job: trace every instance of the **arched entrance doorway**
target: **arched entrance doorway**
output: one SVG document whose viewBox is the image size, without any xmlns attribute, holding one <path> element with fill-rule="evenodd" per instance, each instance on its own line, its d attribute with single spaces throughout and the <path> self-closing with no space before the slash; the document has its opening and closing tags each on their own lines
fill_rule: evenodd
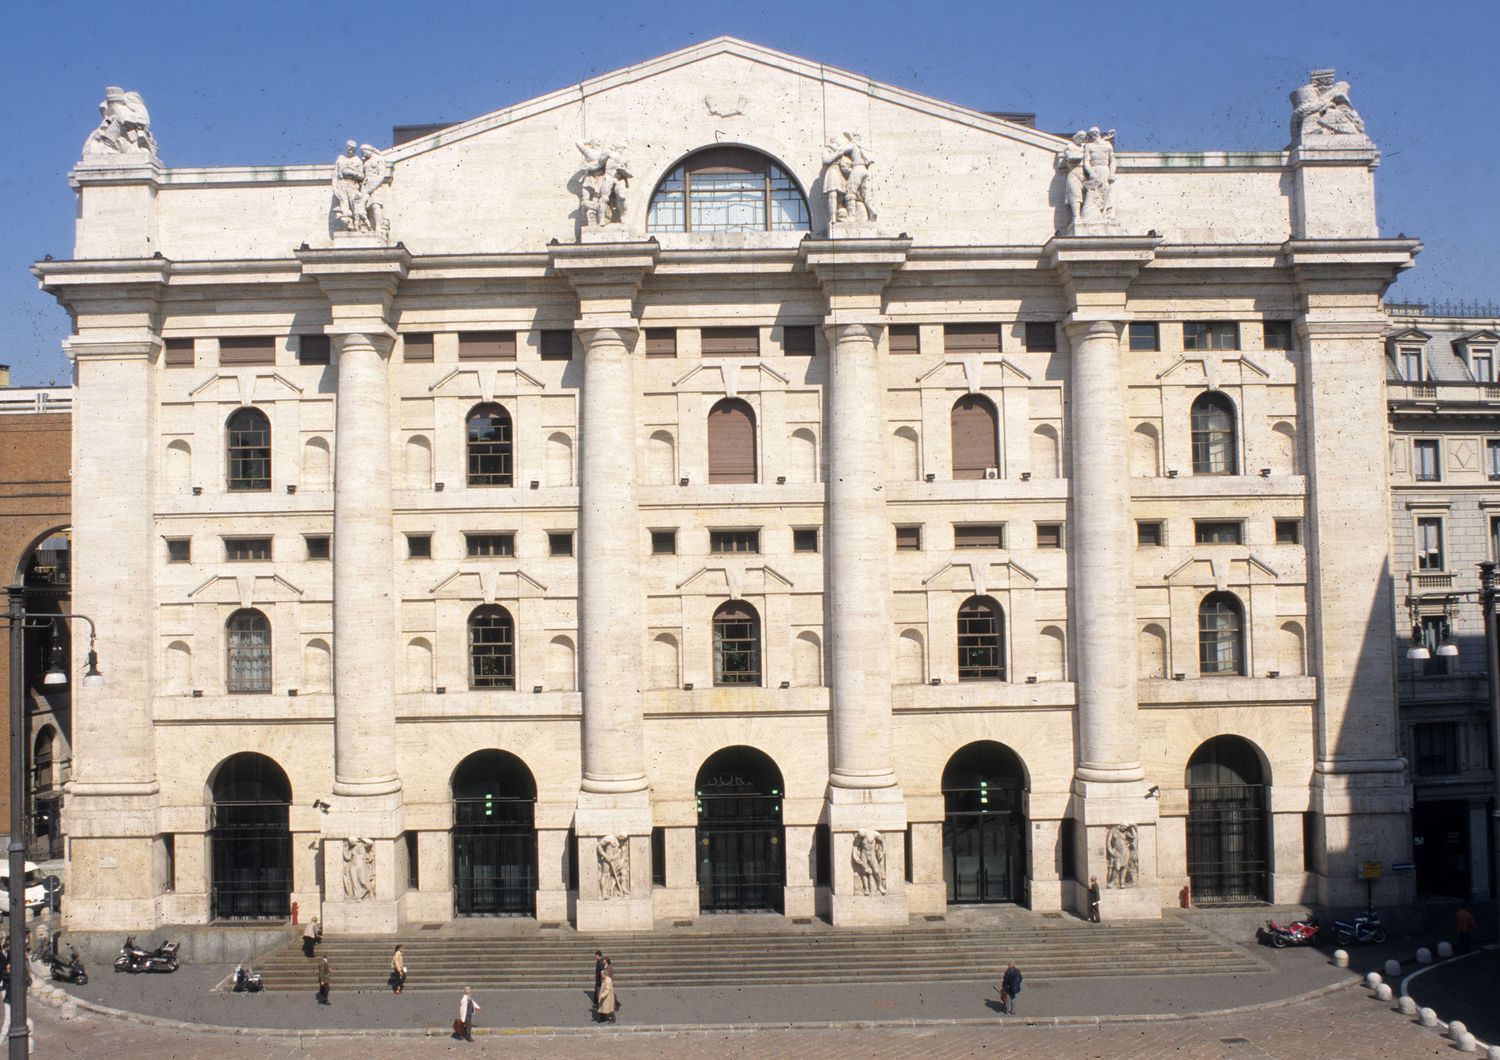
<svg viewBox="0 0 1500 1060">
<path fill-rule="evenodd" d="M 29 761 L 23 772 L 29 777 L 26 790 L 27 856 L 38 861 L 62 857 L 62 784 L 67 780 L 70 760 L 72 677 L 71 654 L 72 630 L 68 622 L 30 618 L 22 638 L 23 680 Z M 29 615 L 70 614 L 71 561 L 69 527 L 58 527 L 36 537 L 23 554 L 16 573 L 24 589 L 23 604 Z"/>
<path fill-rule="evenodd" d="M 993 741 L 978 741 L 962 748 L 949 759 L 941 780 L 945 803 L 944 842 L 944 864 L 948 903 L 987 903 L 1024 901 L 1026 885 L 1026 826 L 1023 804 L 1026 781 L 1024 767 L 1014 750 Z"/>
<path fill-rule="evenodd" d="M 289 919 L 292 878 L 289 818 L 292 790 L 286 774 L 275 761 L 259 753 L 245 752 L 228 757 L 215 771 L 210 787 L 212 800 L 209 838 L 211 865 L 211 917 L 216 920 L 237 919 Z"/>
<path fill-rule="evenodd" d="M 785 851 L 782 809 L 784 789 L 782 775 L 773 760 L 753 747 L 735 746 L 716 751 L 700 768 L 695 786 L 698 814 L 697 842 L 700 908 L 703 912 L 782 911 L 785 881 L 784 862 Z"/>
<path fill-rule="evenodd" d="M 458 916 L 534 916 L 538 871 L 538 856 L 534 817 L 537 789 L 532 773 L 516 755 L 491 748 L 468 755 L 455 770 L 451 784 L 454 806 L 452 837 L 455 908 Z"/>
<path fill-rule="evenodd" d="M 1186 780 L 1189 799 L 1187 823 L 1187 859 L 1194 900 L 1205 903 L 1270 900 L 1270 888 L 1266 810 L 1268 777 L 1258 748 L 1238 736 L 1225 735 L 1209 739 L 1197 749 L 1188 763 Z"/>
</svg>

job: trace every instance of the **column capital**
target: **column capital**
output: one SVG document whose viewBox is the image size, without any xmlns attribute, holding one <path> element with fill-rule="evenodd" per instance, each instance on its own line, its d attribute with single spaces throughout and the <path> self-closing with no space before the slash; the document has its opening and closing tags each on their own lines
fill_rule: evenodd
<svg viewBox="0 0 1500 1060">
<path fill-rule="evenodd" d="M 830 346 L 834 346 L 847 339 L 861 340 L 873 343 L 878 342 L 881 333 L 886 326 L 883 320 L 840 319 L 836 321 L 825 322 L 822 326 Z"/>
<path fill-rule="evenodd" d="M 1127 320 L 1126 293 L 1141 269 L 1154 259 L 1157 247 L 1163 242 L 1159 235 L 1143 236 L 1056 236 L 1043 247 L 1042 264 L 1055 272 L 1069 299 L 1071 312 L 1075 319 L 1100 319 Z"/>
<path fill-rule="evenodd" d="M 584 244 L 553 244 L 548 247 L 549 262 L 553 270 L 568 281 L 578 296 L 581 320 L 585 328 L 619 326 L 621 321 L 635 319 L 635 299 L 644 280 L 656 267 L 660 247 L 654 238 L 644 242 Z"/>
<path fill-rule="evenodd" d="M 329 300 L 332 322 L 327 332 L 334 335 L 358 333 L 395 336 L 390 314 L 394 298 L 409 269 L 411 256 L 404 246 L 331 249 L 311 249 L 305 245 L 296 252 L 302 275 L 315 281 Z"/>
<path fill-rule="evenodd" d="M 635 337 L 640 329 L 637 321 L 632 318 L 621 320 L 589 320 L 577 330 L 580 340 L 584 346 L 585 354 L 597 344 L 617 344 L 629 349 L 633 346 Z"/>
<path fill-rule="evenodd" d="M 882 320 L 885 288 L 896 271 L 905 264 L 912 242 L 909 237 L 893 238 L 804 240 L 799 249 L 799 256 L 810 271 L 816 276 L 828 299 L 830 314 L 840 321 L 848 319 Z"/>
</svg>

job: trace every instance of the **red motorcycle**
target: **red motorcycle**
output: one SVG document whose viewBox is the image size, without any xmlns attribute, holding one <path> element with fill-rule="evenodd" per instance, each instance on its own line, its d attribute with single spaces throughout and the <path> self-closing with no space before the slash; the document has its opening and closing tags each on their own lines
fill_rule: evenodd
<svg viewBox="0 0 1500 1060">
<path fill-rule="evenodd" d="M 1257 930 L 1257 937 L 1259 941 L 1277 948 L 1284 948 L 1289 945 L 1310 945 L 1318 939 L 1319 927 L 1315 917 L 1308 918 L 1285 925 L 1279 924 L 1273 920 L 1268 920 L 1265 927 Z"/>
</svg>

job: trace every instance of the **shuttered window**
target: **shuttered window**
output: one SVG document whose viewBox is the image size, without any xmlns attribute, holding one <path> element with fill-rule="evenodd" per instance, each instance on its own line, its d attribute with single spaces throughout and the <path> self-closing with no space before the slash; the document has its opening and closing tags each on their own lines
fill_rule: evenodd
<svg viewBox="0 0 1500 1060">
<path fill-rule="evenodd" d="M 999 353 L 1001 349 L 1001 328 L 1000 324 L 982 323 L 964 323 L 944 325 L 944 339 L 945 351 L 951 353 Z"/>
<path fill-rule="evenodd" d="M 411 333 L 403 336 L 403 361 L 414 363 L 434 361 L 434 339 L 432 333 Z"/>
<path fill-rule="evenodd" d="M 959 549 L 1000 549 L 1004 547 L 1003 524 L 985 524 L 981 525 L 954 525 L 954 548 Z"/>
<path fill-rule="evenodd" d="M 920 333 L 918 325 L 892 325 L 889 330 L 889 349 L 892 354 L 916 354 L 920 352 Z"/>
<path fill-rule="evenodd" d="M 270 365 L 275 363 L 275 339 L 271 337 L 222 337 L 220 341 L 220 365 Z"/>
<path fill-rule="evenodd" d="M 331 344 L 330 337 L 325 334 L 310 334 L 299 336 L 298 341 L 298 363 L 304 365 L 329 365 L 331 360 Z"/>
<path fill-rule="evenodd" d="M 987 469 L 998 468 L 998 419 L 994 407 L 985 397 L 967 394 L 956 402 L 951 412 L 952 472 L 954 479 L 985 479 Z"/>
<path fill-rule="evenodd" d="M 708 418 L 709 483 L 754 483 L 757 479 L 755 433 L 753 412 L 745 402 L 737 399 L 725 399 L 716 404 L 710 411 Z"/>
<path fill-rule="evenodd" d="M 646 357 L 651 358 L 661 357 L 674 359 L 677 355 L 677 333 L 675 328 L 647 328 L 646 333 Z"/>
<path fill-rule="evenodd" d="M 921 526 L 899 526 L 895 528 L 896 550 L 921 550 Z"/>
<path fill-rule="evenodd" d="M 701 329 L 701 351 L 703 356 L 754 356 L 759 354 L 759 329 L 755 327 L 722 327 Z"/>
<path fill-rule="evenodd" d="M 514 331 L 462 332 L 459 337 L 459 360 L 514 360 L 516 356 L 516 335 Z"/>
<path fill-rule="evenodd" d="M 1057 326 L 1051 322 L 1027 322 L 1024 328 L 1024 344 L 1027 352 L 1055 352 L 1057 348 Z"/>
<path fill-rule="evenodd" d="M 815 352 L 815 341 L 814 328 L 810 326 L 788 326 L 783 328 L 783 353 L 788 356 L 813 356 Z"/>
<path fill-rule="evenodd" d="M 190 338 L 171 338 L 165 340 L 164 363 L 166 367 L 192 367 L 194 363 L 194 340 Z"/>
<path fill-rule="evenodd" d="M 558 329 L 556 330 L 542 330 L 540 338 L 540 359 L 545 360 L 571 360 L 573 352 L 572 330 Z"/>
</svg>

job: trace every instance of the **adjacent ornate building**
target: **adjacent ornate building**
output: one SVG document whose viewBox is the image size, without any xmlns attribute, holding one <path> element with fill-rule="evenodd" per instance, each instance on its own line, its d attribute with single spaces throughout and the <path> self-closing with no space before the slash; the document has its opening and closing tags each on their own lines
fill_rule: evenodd
<svg viewBox="0 0 1500 1060">
<path fill-rule="evenodd" d="M 34 270 L 76 321 L 75 508 L 79 609 L 98 619 L 106 689 L 80 689 L 70 798 L 70 922 L 76 929 L 285 915 L 292 900 L 339 931 L 393 930 L 403 923 L 506 913 L 606 930 L 742 909 L 883 925 L 977 900 L 1083 911 L 1090 875 L 1105 881 L 1105 917 L 1153 916 L 1182 899 L 1363 902 L 1360 864 L 1406 857 L 1410 790 L 1397 742 L 1388 571 L 1382 293 L 1420 246 L 1376 231 L 1372 176 L 1379 157 L 1343 85 L 1321 70 L 1294 94 L 1292 146 L 1252 153 L 1123 151 L 1111 129 L 1061 137 L 732 39 L 718 39 L 381 150 L 351 146 L 334 165 L 173 170 L 160 162 L 141 97 L 112 88 L 73 180 L 80 197 L 75 256 Z M 1408 898 L 1410 878 L 1386 877 L 1376 900 Z"/>
</svg>

